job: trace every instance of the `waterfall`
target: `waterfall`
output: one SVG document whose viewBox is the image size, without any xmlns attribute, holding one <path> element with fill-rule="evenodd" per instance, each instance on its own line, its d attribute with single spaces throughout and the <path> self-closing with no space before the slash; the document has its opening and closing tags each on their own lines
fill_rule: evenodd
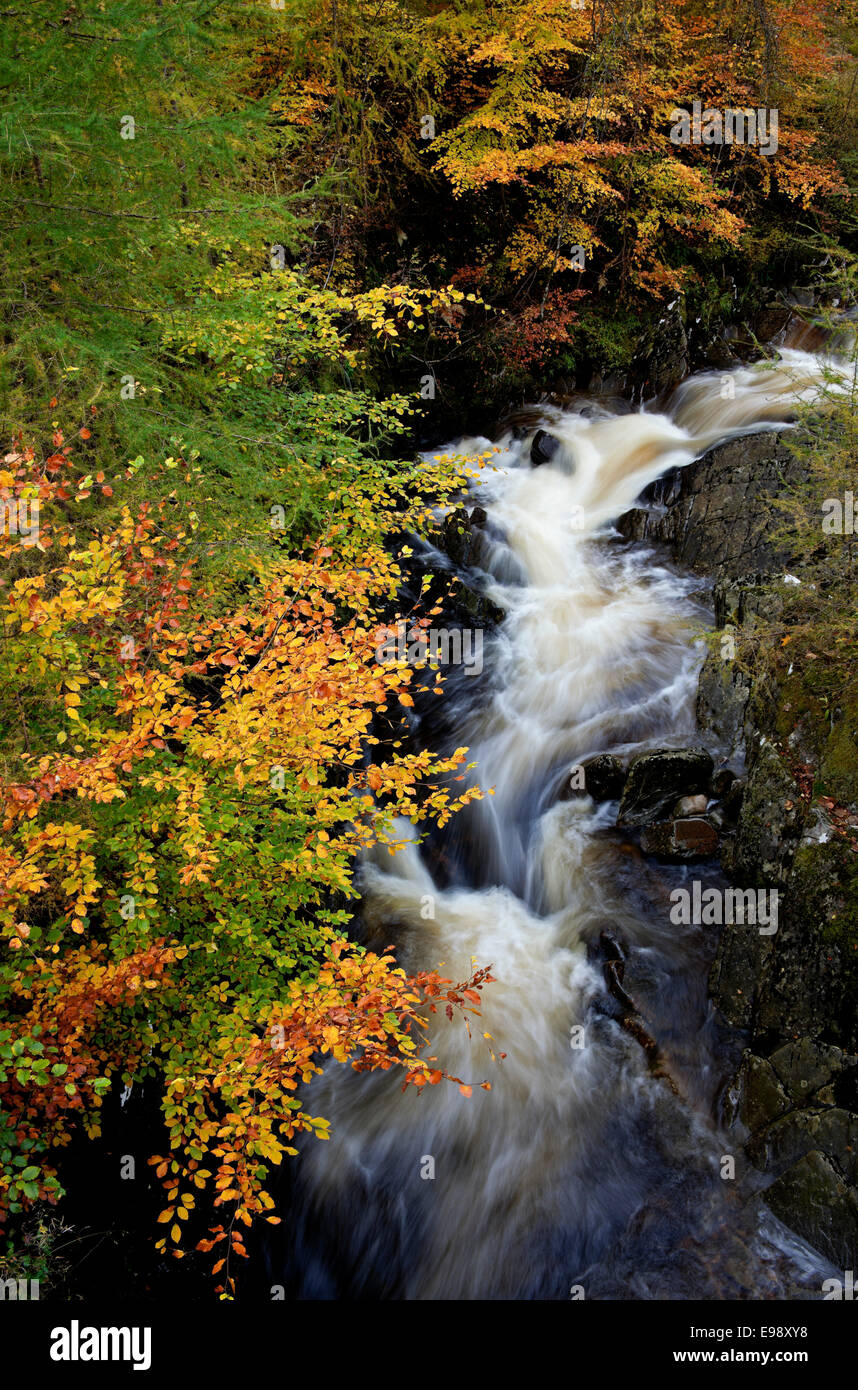
<svg viewBox="0 0 858 1390">
<path fill-rule="evenodd" d="M 454 819 L 444 832 L 445 882 L 436 882 L 418 827 L 402 823 L 400 851 L 376 851 L 361 870 L 367 941 L 393 945 L 405 970 L 431 969 L 464 980 L 476 962 L 496 976 L 469 1036 L 460 1019 L 431 1018 L 431 1051 L 449 1071 L 476 1084 L 470 1098 L 448 1083 L 403 1095 L 398 1077 L 330 1066 L 309 1090 L 308 1108 L 331 1119 L 331 1143 L 305 1142 L 297 1159 L 283 1244 L 267 1251 L 268 1274 L 304 1297 L 459 1298 L 690 1297 L 757 1296 L 790 1286 L 813 1255 L 770 1218 L 762 1225 L 720 1168 L 731 1143 L 718 1126 L 717 1098 L 738 1047 L 716 1020 L 706 998 L 706 974 L 715 944 L 704 928 L 671 924 L 668 893 L 688 870 L 648 862 L 615 826 L 617 805 L 561 796 L 571 768 L 590 756 L 611 751 L 625 760 L 643 748 L 696 744 L 694 705 L 706 614 L 699 580 L 675 572 L 647 546 L 620 544 L 612 524 L 650 482 L 726 438 L 788 422 L 794 404 L 813 397 L 826 369 L 823 358 L 784 348 L 776 362 L 693 376 L 676 392 L 668 413 L 613 411 L 591 402 L 582 409 L 540 408 L 540 425 L 561 442 L 551 461 L 533 469 L 528 455 L 534 428 L 448 445 L 464 455 L 497 448 L 470 497 L 488 514 L 480 556 L 489 596 L 507 615 L 487 644 L 483 674 L 453 683 L 456 743 L 469 746 L 478 785 L 495 793 Z M 653 1074 L 639 1042 L 623 1027 L 607 991 L 598 945 L 604 936 L 623 947 L 647 1029 L 657 1041 L 672 1084 Z M 717 869 L 706 866 L 696 874 L 721 883 Z"/>
</svg>

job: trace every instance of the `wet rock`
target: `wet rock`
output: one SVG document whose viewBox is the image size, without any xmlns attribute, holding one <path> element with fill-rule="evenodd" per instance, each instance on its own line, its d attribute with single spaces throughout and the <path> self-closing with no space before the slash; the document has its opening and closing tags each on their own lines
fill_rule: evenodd
<svg viewBox="0 0 858 1390">
<path fill-rule="evenodd" d="M 852 1054 L 858 1051 L 858 951 L 854 948 L 858 935 L 858 858 L 844 841 L 821 842 L 805 837 L 795 853 L 777 936 L 777 966 L 759 992 L 757 1027 L 761 1036 L 819 1038 Z"/>
<path fill-rule="evenodd" d="M 804 1109 L 780 1117 L 752 1139 L 748 1146 L 749 1158 L 762 1170 L 779 1174 L 813 1151 L 819 1151 L 835 1166 L 851 1186 L 858 1180 L 858 1117 L 838 1108 Z"/>
<path fill-rule="evenodd" d="M 652 397 L 671 389 L 683 380 L 689 371 L 689 350 L 684 321 L 684 303 L 679 295 L 672 303 L 659 321 L 644 335 L 632 366 L 633 375 L 641 382 L 640 389 L 644 397 Z"/>
<path fill-rule="evenodd" d="M 716 628 L 720 630 L 740 627 L 749 629 L 778 620 L 782 616 L 784 607 L 784 589 L 782 584 L 774 582 L 770 576 L 763 572 L 746 575 L 741 579 L 722 578 L 713 586 L 713 600 Z"/>
<path fill-rule="evenodd" d="M 795 1102 L 802 1103 L 812 1094 L 823 1087 L 835 1077 L 854 1065 L 858 1059 L 835 1046 L 821 1044 L 804 1036 L 779 1048 L 770 1057 L 770 1063 L 787 1093 Z"/>
<path fill-rule="evenodd" d="M 674 1094 L 678 1094 L 678 1089 L 666 1066 L 658 1044 L 644 1024 L 637 1005 L 624 986 L 625 968 L 624 953 L 616 940 L 604 931 L 600 936 L 600 945 L 603 958 L 603 969 L 606 986 L 610 994 L 619 1005 L 619 1023 L 636 1041 L 644 1051 L 651 1074 L 655 1077 L 665 1080 Z"/>
<path fill-rule="evenodd" d="M 772 936 L 762 936 L 754 925 L 736 923 L 724 925 L 719 941 L 717 954 L 709 976 L 709 993 L 728 1021 L 738 1027 L 748 1029 L 753 1021 L 758 990 L 763 986 L 769 972 L 774 948 Z M 722 868 L 725 857 L 722 845 Z"/>
<path fill-rule="evenodd" d="M 554 436 L 542 429 L 538 429 L 535 434 L 531 443 L 530 456 L 532 466 L 536 467 L 550 462 L 560 447 L 560 441 Z"/>
<path fill-rule="evenodd" d="M 737 1080 L 737 1087 L 739 1091 L 739 1115 L 752 1134 L 764 1128 L 787 1112 L 790 1107 L 790 1101 L 771 1063 L 747 1050 L 743 1056 Z"/>
<path fill-rule="evenodd" d="M 583 764 L 585 787 L 587 792 L 596 803 L 618 799 L 621 795 L 626 775 L 623 766 L 617 757 L 611 754 L 602 754 L 587 760 Z"/>
<path fill-rule="evenodd" d="M 795 558 L 789 550 L 774 544 L 773 535 L 783 522 L 770 500 L 799 479 L 801 468 L 787 446 L 786 436 L 772 431 L 741 437 L 715 447 L 687 467 L 670 471 L 645 491 L 639 506 L 619 519 L 616 528 L 628 539 L 646 540 L 670 546 L 678 563 L 721 579 L 745 577 L 770 570 Z"/>
<path fill-rule="evenodd" d="M 745 778 L 735 778 L 723 798 L 722 804 L 726 815 L 733 821 L 737 821 L 742 808 L 747 784 Z"/>
<path fill-rule="evenodd" d="M 738 658 L 742 636 L 737 629 L 751 630 L 761 624 L 779 620 L 783 613 L 785 589 L 782 583 L 773 581 L 770 576 L 755 574 L 741 580 L 721 579 L 714 586 L 715 631 L 699 677 L 696 707 L 699 728 L 707 735 L 707 741 L 715 741 L 732 756 L 757 736 L 757 706 L 761 698 L 767 701 L 767 708 L 772 706 L 770 692 L 763 691 L 765 667 L 752 669 Z"/>
<path fill-rule="evenodd" d="M 490 629 L 500 624 L 505 619 L 505 612 L 486 595 L 482 590 L 472 586 L 463 584 L 455 593 L 455 613 L 462 622 L 470 622 L 485 629 Z"/>
<path fill-rule="evenodd" d="M 767 1204 L 778 1217 L 842 1268 L 854 1268 L 858 1253 L 858 1194 L 846 1184 L 826 1157 L 820 1151 L 812 1151 L 801 1158 L 764 1193 Z"/>
<path fill-rule="evenodd" d="M 687 862 L 708 858 L 717 853 L 719 842 L 717 830 L 706 818 L 687 818 L 659 823 L 645 827 L 641 837 L 641 847 L 644 852 L 673 862 Z"/>
<path fill-rule="evenodd" d="M 715 771 L 710 781 L 709 793 L 712 798 L 720 800 L 726 796 L 737 779 L 737 774 L 731 769 L 723 766 Z"/>
<path fill-rule="evenodd" d="M 733 1089 L 740 1118 L 750 1132 L 746 1147 L 747 1156 L 758 1169 L 774 1175 L 777 1180 L 765 1195 L 775 1213 L 820 1250 L 834 1258 L 850 1246 L 838 1246 L 835 1239 L 855 1240 L 858 1229 L 858 1122 L 851 1081 L 858 1058 L 834 1046 L 803 1036 L 781 1046 L 767 1059 L 746 1050 Z"/>
<path fill-rule="evenodd" d="M 472 562 L 474 546 L 471 519 L 464 507 L 459 507 L 448 513 L 444 521 L 440 546 L 449 557 L 455 567 L 459 569 L 467 568 Z"/>
<path fill-rule="evenodd" d="M 732 872 L 735 858 L 733 839 L 737 822 L 741 809 L 745 788 L 745 781 L 727 769 L 723 769 L 724 776 L 715 775 L 710 791 L 712 796 L 720 795 L 720 800 L 706 813 L 720 834 L 728 838 L 722 849 L 722 865 L 726 872 Z"/>
<path fill-rule="evenodd" d="M 704 748 L 696 749 L 662 749 L 641 753 L 632 759 L 625 782 L 618 817 L 618 824 L 631 826 L 650 824 L 661 819 L 670 806 L 682 795 L 706 791 L 713 768 L 713 760 Z"/>
<path fill-rule="evenodd" d="M 717 647 L 707 653 L 699 676 L 696 708 L 698 726 L 703 733 L 730 753 L 737 751 L 745 742 L 745 722 L 752 686 L 750 675 L 734 662 L 723 660 Z"/>
<path fill-rule="evenodd" d="M 622 514 L 616 522 L 616 528 L 626 541 L 641 541 L 645 539 L 659 540 L 656 533 L 657 521 L 657 515 L 664 515 L 664 509 L 635 507 Z"/>
<path fill-rule="evenodd" d="M 565 801 L 580 797 L 589 796 L 596 803 L 619 799 L 626 776 L 624 766 L 614 754 L 600 754 L 574 765 L 569 774 L 565 775 L 557 800 Z"/>
<path fill-rule="evenodd" d="M 710 981 L 710 991 L 729 1020 L 747 1028 L 753 1023 L 755 1039 L 762 1041 L 758 1051 L 771 1052 L 773 1047 L 790 1045 L 805 1037 L 820 1047 L 842 1047 L 850 1059 L 858 1050 L 858 953 L 855 949 L 858 890 L 858 864 L 848 845 L 837 841 L 826 843 L 804 838 L 796 850 L 786 891 L 779 888 L 778 931 L 771 937 L 760 937 L 757 931 L 740 925 L 724 927 Z M 834 1079 L 848 1105 L 858 1098 L 858 1084 L 851 1088 L 849 1067 Z M 801 1063 L 813 1081 L 818 1075 L 817 1054 L 806 1050 Z M 837 1053 L 825 1052 L 826 1064 Z"/>
<path fill-rule="evenodd" d="M 441 596 L 444 607 L 444 622 L 491 628 L 503 621 L 506 613 L 488 597 L 484 591 L 485 579 L 478 571 L 484 544 L 484 528 L 488 520 L 487 514 L 482 507 L 474 507 L 470 513 L 463 507 L 458 507 L 447 514 L 442 525 L 433 538 L 438 548 L 446 554 L 455 570 L 466 571 L 464 579 L 460 574 L 454 582 L 450 594 Z M 445 590 L 449 585 L 449 570 L 441 572 Z M 418 583 L 412 591 L 415 597 L 420 593 L 427 596 Z"/>
<path fill-rule="evenodd" d="M 771 743 L 761 743 L 752 764 L 738 820 L 733 871 L 738 877 L 747 879 L 749 884 L 784 886 L 804 825 L 806 809 L 796 782 Z"/>
<path fill-rule="evenodd" d="M 753 925 L 725 924 L 710 977 L 710 994 L 728 1021 L 748 1031 L 750 1044 L 730 1093 L 748 1133 L 747 1158 L 777 1179 L 765 1196 L 775 1214 L 834 1261 L 850 1268 L 858 1256 L 858 924 L 858 857 L 827 817 L 810 812 L 805 795 L 811 780 L 797 782 L 791 767 L 813 768 L 831 797 L 852 804 L 858 763 L 855 734 L 858 722 L 850 710 L 834 743 L 840 710 L 832 701 L 831 726 L 818 732 L 801 705 L 801 682 L 767 663 L 742 660 L 742 631 L 786 620 L 784 572 L 804 578 L 801 553 L 775 535 L 785 527 L 777 500 L 801 478 L 788 444 L 796 436 L 769 432 L 720 444 L 687 468 L 667 475 L 646 491 L 637 508 L 618 523 L 622 535 L 669 546 L 675 559 L 712 577 L 716 628 L 698 685 L 697 716 L 705 741 L 731 758 L 748 749 L 748 777 L 713 781 L 708 790 L 720 803 L 706 817 L 722 828 L 721 863 L 735 887 L 778 891 L 777 932 L 763 936 Z M 839 784 L 825 759 L 829 746 L 843 774 Z"/>
<path fill-rule="evenodd" d="M 723 371 L 731 369 L 741 364 L 741 357 L 734 352 L 725 337 L 716 334 L 706 342 L 700 353 L 700 359 L 703 365 L 714 369 Z"/>
<path fill-rule="evenodd" d="M 674 806 L 672 814 L 674 818 L 700 816 L 706 813 L 708 802 L 708 798 L 705 793 L 683 796 Z"/>
<path fill-rule="evenodd" d="M 766 344 L 772 343 L 776 339 L 782 342 L 784 333 L 793 315 L 792 307 L 781 299 L 775 299 L 763 305 L 757 314 L 753 326 L 753 331 L 761 343 Z"/>
</svg>

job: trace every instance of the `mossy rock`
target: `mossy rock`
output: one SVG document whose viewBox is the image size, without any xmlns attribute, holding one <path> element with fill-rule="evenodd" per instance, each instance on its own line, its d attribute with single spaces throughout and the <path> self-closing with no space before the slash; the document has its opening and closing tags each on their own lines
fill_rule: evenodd
<svg viewBox="0 0 858 1390">
<path fill-rule="evenodd" d="M 739 820 L 733 862 L 736 881 L 743 886 L 764 886 L 781 887 L 786 883 L 792 859 L 803 829 L 806 810 L 793 777 L 772 745 L 766 742 L 760 745 L 750 771 Z"/>
<path fill-rule="evenodd" d="M 858 805 L 858 698 L 850 698 L 841 711 L 825 743 L 820 764 L 818 777 L 820 790 L 840 803 L 853 806 Z"/>
<path fill-rule="evenodd" d="M 802 1157 L 766 1191 L 765 1200 L 776 1215 L 823 1254 L 843 1268 L 854 1268 L 858 1253 L 858 1193 L 846 1184 L 823 1154 L 816 1150 Z"/>
<path fill-rule="evenodd" d="M 858 859 L 847 842 L 839 839 L 824 841 L 805 838 L 797 850 L 781 914 L 781 924 L 774 939 L 774 961 L 760 998 L 756 1025 L 759 1035 L 775 1036 L 802 1035 L 852 1051 L 858 1050 Z"/>
</svg>

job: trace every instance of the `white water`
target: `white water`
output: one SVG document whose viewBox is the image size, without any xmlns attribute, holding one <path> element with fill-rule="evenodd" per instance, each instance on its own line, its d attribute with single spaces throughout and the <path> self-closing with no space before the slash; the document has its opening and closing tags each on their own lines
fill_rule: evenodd
<svg viewBox="0 0 858 1390">
<path fill-rule="evenodd" d="M 724 400 L 722 372 L 696 376 L 677 393 L 670 414 L 585 415 L 545 408 L 543 423 L 564 445 L 549 465 L 529 467 L 530 440 L 507 437 L 473 492 L 489 516 L 483 562 L 490 577 L 489 596 L 508 614 L 488 649 L 484 677 L 458 681 L 456 743 L 469 745 L 479 784 L 495 794 L 455 820 L 442 844 L 446 889 L 434 882 L 414 828 L 403 824 L 403 850 L 379 855 L 364 869 L 366 940 L 376 945 L 395 942 L 400 964 L 465 979 L 473 964 L 491 965 L 494 977 L 470 1040 L 460 1020 L 432 1019 L 432 1051 L 450 1071 L 475 1084 L 470 1099 L 448 1084 L 403 1096 L 396 1078 L 331 1067 L 312 1089 L 309 1108 L 332 1119 L 332 1141 L 303 1148 L 292 1229 L 299 1290 L 311 1296 L 436 1298 L 568 1297 L 571 1285 L 582 1281 L 591 1296 L 620 1296 L 629 1282 L 642 1281 L 636 1297 L 668 1296 L 671 1247 L 691 1230 L 732 1257 L 739 1219 L 717 1171 L 724 1145 L 713 1119 L 720 1042 L 704 995 L 709 946 L 699 928 L 670 925 L 667 893 L 683 870 L 656 869 L 612 832 L 617 807 L 556 798 L 571 766 L 595 753 L 696 742 L 693 708 L 701 652 L 691 627 L 703 613 L 691 595 L 697 584 L 667 568 L 646 549 L 617 545 L 610 525 L 654 478 L 735 434 L 788 420 L 791 404 L 816 392 L 823 364 L 808 353 L 784 350 L 779 365 L 743 368 L 729 374 L 736 393 Z M 636 995 L 681 1096 L 650 1074 L 641 1048 L 619 1024 L 592 950 L 603 930 L 623 942 L 634 965 Z M 683 1296 L 722 1296 L 711 1257 L 684 1275 Z M 665 1211 L 643 1246 L 628 1253 L 629 1221 L 650 1209 Z M 751 1232 L 741 1248 L 756 1271 L 776 1256 Z M 458 442 L 456 451 L 475 454 L 492 446 L 484 438 Z M 576 1024 L 585 1026 L 583 1049 L 569 1044 Z M 506 1060 L 492 1064 L 483 1030 Z M 619 1240 L 636 1274 L 614 1257 Z M 435 1178 L 420 1177 L 432 1157 Z"/>
</svg>

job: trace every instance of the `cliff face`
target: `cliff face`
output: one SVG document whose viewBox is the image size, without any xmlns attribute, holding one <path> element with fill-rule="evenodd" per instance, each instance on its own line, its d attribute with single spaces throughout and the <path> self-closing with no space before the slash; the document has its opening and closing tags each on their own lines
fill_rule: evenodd
<svg viewBox="0 0 858 1390">
<path fill-rule="evenodd" d="M 748 1046 L 728 1095 L 726 1118 L 752 1164 L 773 1179 L 764 1196 L 777 1215 L 837 1264 L 852 1268 L 858 1256 L 858 844 L 855 805 L 858 795 L 853 704 L 837 687 L 838 675 L 805 640 L 788 663 L 776 657 L 792 636 L 783 616 L 792 585 L 811 582 L 800 557 L 774 539 L 785 519 L 773 503 L 798 476 L 799 468 L 782 435 L 771 431 L 735 439 L 659 480 L 618 524 L 622 536 L 666 545 L 677 563 L 712 579 L 714 590 L 716 636 L 701 672 L 697 702 L 701 734 L 712 752 L 747 765 L 744 797 L 734 832 L 722 838 L 721 865 L 735 886 L 779 891 L 778 931 L 766 936 L 747 924 L 725 925 L 710 980 L 711 999 L 729 1021 L 747 1031 Z M 827 719 L 813 718 L 801 693 L 810 671 Z M 741 660 L 742 636 L 755 636 L 755 661 Z"/>
<path fill-rule="evenodd" d="M 739 579 L 768 570 L 790 558 L 773 545 L 771 499 L 798 478 L 800 469 L 780 432 L 768 431 L 735 439 L 714 448 L 684 469 L 673 469 L 645 492 L 642 506 L 625 514 L 618 525 L 625 537 L 669 545 L 678 564 L 719 579 Z"/>
</svg>

